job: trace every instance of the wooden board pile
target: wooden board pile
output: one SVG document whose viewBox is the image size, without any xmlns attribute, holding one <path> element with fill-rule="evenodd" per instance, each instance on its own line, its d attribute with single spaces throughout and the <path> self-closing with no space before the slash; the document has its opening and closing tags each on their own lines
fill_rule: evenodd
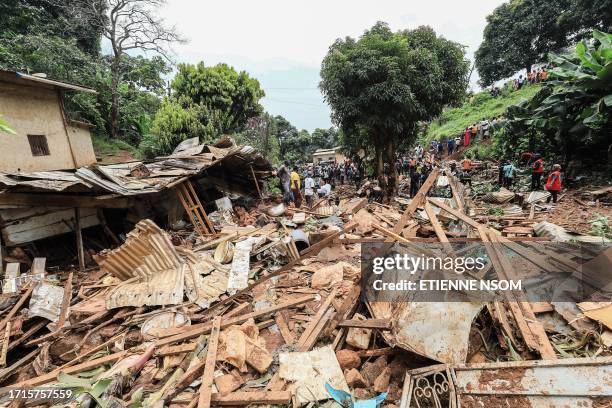
<svg viewBox="0 0 612 408">
<path fill-rule="evenodd" d="M 242 406 L 254 404 L 285 405 L 330 404 L 330 388 L 347 392 L 357 401 L 372 399 L 382 393 L 383 406 L 467 406 L 479 406 L 479 396 L 467 395 L 472 388 L 484 387 L 484 378 L 461 377 L 472 385 L 461 388 L 455 375 L 472 370 L 492 370 L 493 359 L 561 360 L 565 357 L 598 356 L 599 379 L 612 383 L 607 347 L 610 338 L 608 313 L 596 304 L 586 305 L 583 318 L 549 304 L 530 304 L 515 294 L 502 301 L 467 311 L 442 303 L 435 309 L 421 309 L 439 332 L 406 331 L 414 322 L 415 308 L 362 302 L 360 245 L 367 243 L 482 241 L 510 245 L 518 245 L 484 222 L 469 217 L 461 183 L 449 176 L 443 183 L 454 193 L 450 201 L 427 196 L 443 175 L 435 169 L 405 209 L 371 202 L 359 197 L 342 198 L 339 205 L 320 199 L 311 210 L 288 208 L 280 215 L 268 215 L 273 204 L 262 203 L 250 213 L 268 221 L 262 226 L 215 224 L 216 234 L 194 245 L 177 239 L 148 220 L 140 223 L 121 246 L 97 255 L 99 266 L 82 273 L 45 274 L 41 282 L 29 278 L 17 283 L 0 296 L 0 387 L 57 387 L 73 390 L 79 403 L 106 406 Z M 560 313 L 576 334 L 589 331 L 576 328 L 588 323 L 592 336 L 561 349 L 555 329 L 539 314 Z M 517 273 L 502 252 L 491 246 L 489 257 L 496 270 L 510 277 Z M 510 401 L 514 392 L 536 396 L 566 392 L 514 386 L 496 402 Z M 452 312 L 464 315 L 463 337 L 451 335 Z M 309 245 L 298 251 L 294 231 L 301 227 L 308 232 Z M 609 385 L 590 392 L 601 400 L 609 396 Z M 552 369 L 582 365 L 583 360 L 569 364 L 550 362 Z M 39 260 L 25 276 L 44 274 Z M 567 386 L 567 392 L 589 399 L 583 392 Z M 10 401 L 7 393 L 0 396 L 0 404 Z M 514 368 L 495 366 L 497 370 Z"/>
</svg>

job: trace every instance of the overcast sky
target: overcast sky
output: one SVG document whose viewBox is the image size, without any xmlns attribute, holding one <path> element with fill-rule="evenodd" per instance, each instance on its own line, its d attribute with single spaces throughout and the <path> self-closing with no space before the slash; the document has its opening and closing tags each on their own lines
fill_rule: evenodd
<svg viewBox="0 0 612 408">
<path fill-rule="evenodd" d="M 311 0 L 307 1 L 285 0 L 227 0 L 217 1 L 187 0 L 169 0 L 163 13 L 169 24 L 175 24 L 180 32 L 190 41 L 186 44 L 174 47 L 177 61 L 196 63 L 203 60 L 209 66 L 224 61 L 238 70 L 245 70 L 258 79 L 267 94 L 262 103 L 268 112 L 274 115 L 282 115 L 300 129 L 312 130 L 318 127 L 325 128 L 331 126 L 330 111 L 318 89 L 320 63 L 334 39 L 348 36 L 357 37 L 377 21 L 386 21 L 393 30 L 412 28 L 422 25 L 429 25 L 440 35 L 466 45 L 470 60 L 480 43 L 487 17 L 503 0 L 445 0 L 441 1 L 371 0 Z"/>
</svg>

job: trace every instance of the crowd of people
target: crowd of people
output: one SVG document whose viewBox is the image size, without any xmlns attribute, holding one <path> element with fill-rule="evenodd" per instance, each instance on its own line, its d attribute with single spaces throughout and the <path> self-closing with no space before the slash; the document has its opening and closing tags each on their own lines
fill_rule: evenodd
<svg viewBox="0 0 612 408">
<path fill-rule="evenodd" d="M 514 78 L 513 80 L 509 81 L 509 85 L 513 91 L 517 91 L 527 84 L 534 84 L 546 81 L 548 80 L 548 66 L 544 66 L 536 70 L 528 72 L 524 77 L 521 73 L 518 78 Z M 493 85 L 490 89 L 490 93 L 492 97 L 497 97 L 502 94 L 502 90 L 500 87 Z"/>
<path fill-rule="evenodd" d="M 320 163 L 316 165 L 309 165 L 300 167 L 296 166 L 291 167 L 289 162 L 286 162 L 277 169 L 276 174 L 280 181 L 283 197 L 285 204 L 293 203 L 298 209 L 300 207 L 305 199 L 307 208 L 311 208 L 314 201 L 314 197 L 330 197 L 333 188 L 338 185 L 353 183 L 358 186 L 364 177 L 363 167 L 356 165 L 352 160 L 346 160 L 340 163 L 332 162 Z"/>
</svg>

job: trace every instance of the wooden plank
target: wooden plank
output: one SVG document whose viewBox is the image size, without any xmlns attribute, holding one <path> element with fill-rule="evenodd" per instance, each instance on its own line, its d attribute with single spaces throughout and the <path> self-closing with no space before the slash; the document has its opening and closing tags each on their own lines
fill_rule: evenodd
<svg viewBox="0 0 612 408">
<path fill-rule="evenodd" d="M 76 238 L 77 250 L 79 265 L 79 270 L 82 271 L 85 269 L 84 250 L 83 246 L 82 231 L 81 217 L 80 213 L 82 213 L 78 207 L 74 209 L 75 213 L 75 230 Z"/>
<path fill-rule="evenodd" d="M 394 234 L 400 234 L 404 228 L 410 218 L 419 206 L 421 206 L 426 199 L 427 194 L 437 179 L 439 173 L 439 169 L 434 169 L 422 185 L 415 196 L 409 204 L 398 222 L 395 226 L 393 230 Z"/>
<path fill-rule="evenodd" d="M 235 392 L 224 395 L 217 393 L 212 394 L 211 399 L 213 405 L 226 406 L 236 406 L 259 405 L 288 405 L 291 401 L 291 391 L 257 391 L 255 392 Z"/>
<path fill-rule="evenodd" d="M 387 319 L 367 319 L 363 320 L 355 319 L 341 321 L 338 325 L 339 327 L 356 328 L 376 329 L 383 330 L 391 330 L 391 321 Z"/>
<path fill-rule="evenodd" d="M 72 296 L 72 286 L 73 272 L 71 271 L 68 277 L 64 287 L 64 291 L 61 308 L 59 319 L 57 323 L 57 330 L 63 327 L 65 323 L 68 316 L 69 307 L 71 302 Z"/>
<path fill-rule="evenodd" d="M 217 357 L 217 350 L 218 346 L 221 322 L 221 317 L 217 317 L 213 322 L 213 326 L 207 347 L 208 347 L 203 375 L 199 393 L 198 408 L 209 408 L 211 404 L 211 400 L 213 379 Z"/>
<path fill-rule="evenodd" d="M 125 350 L 116 353 L 78 364 L 77 365 L 65 368 L 53 370 L 52 372 L 12 385 L 12 387 L 32 387 L 48 383 L 55 380 L 60 371 L 69 374 L 74 374 L 89 370 L 105 364 L 113 363 L 128 355 L 129 350 Z"/>
<path fill-rule="evenodd" d="M 295 340 L 294 334 L 290 331 L 286 321 L 284 317 L 281 313 L 275 313 L 275 321 L 284 340 L 287 345 L 292 345 Z"/>
<path fill-rule="evenodd" d="M 312 295 L 307 295 L 275 306 L 232 318 L 228 319 L 222 319 L 221 326 L 222 329 L 235 324 L 241 324 L 252 318 L 255 319 L 264 316 L 273 314 L 280 310 L 301 305 L 310 302 L 316 298 Z M 213 325 L 205 323 L 206 324 L 195 325 L 187 330 L 184 328 L 163 330 L 161 336 L 171 334 L 170 336 L 157 341 L 155 345 L 161 346 L 173 343 L 179 341 L 187 340 L 210 332 Z"/>
<path fill-rule="evenodd" d="M 432 204 L 449 213 L 460 219 L 472 227 L 477 229 L 482 226 L 484 227 L 484 225 L 478 223 L 471 218 L 465 214 L 446 205 L 442 201 L 430 198 L 427 200 Z"/>
<path fill-rule="evenodd" d="M 314 345 L 326 323 L 325 319 L 328 309 L 331 305 L 337 294 L 337 288 L 334 288 L 319 308 L 317 312 L 300 337 L 296 347 L 298 351 L 302 352 L 309 351 Z"/>
<path fill-rule="evenodd" d="M 425 200 L 424 207 L 436 235 L 440 242 L 447 243 L 449 242 L 447 237 L 433 209 L 427 200 L 426 202 Z"/>
<path fill-rule="evenodd" d="M 96 197 L 75 195 L 32 193 L 4 193 L 0 195 L 0 205 L 8 205 L 26 207 L 39 207 L 43 202 L 45 207 L 73 208 L 77 207 L 84 208 L 129 208 L 133 205 L 133 201 L 125 197 L 114 197 L 110 199 L 97 199 Z"/>
<path fill-rule="evenodd" d="M 8 351 L 10 336 L 11 324 L 10 320 L 6 325 L 4 334 L 1 346 L 0 361 L 0 366 L 5 366 L 6 364 L 6 360 Z"/>
<path fill-rule="evenodd" d="M 395 348 L 391 347 L 386 347 L 384 348 L 377 349 L 363 350 L 359 350 L 356 352 L 359 356 L 363 358 L 372 357 L 376 357 L 384 355 L 389 355 L 393 353 Z"/>
<path fill-rule="evenodd" d="M 336 314 L 332 319 L 325 331 L 324 336 L 330 336 L 335 329 L 338 325 L 340 321 L 347 319 L 353 312 L 359 304 L 359 296 L 361 292 L 361 289 L 359 285 L 354 285 L 339 307 Z"/>
<path fill-rule="evenodd" d="M 30 284 L 30 286 L 27 291 L 23 294 L 17 303 L 13 306 L 9 312 L 5 317 L 0 324 L 0 331 L 4 329 L 9 322 L 25 302 L 30 296 L 33 291 L 35 286 Z"/>
<path fill-rule="evenodd" d="M 259 199 L 263 199 L 263 196 L 260 190 L 259 184 L 257 178 L 253 169 L 252 165 L 249 164 L 249 166 L 254 183 L 255 184 Z"/>
</svg>

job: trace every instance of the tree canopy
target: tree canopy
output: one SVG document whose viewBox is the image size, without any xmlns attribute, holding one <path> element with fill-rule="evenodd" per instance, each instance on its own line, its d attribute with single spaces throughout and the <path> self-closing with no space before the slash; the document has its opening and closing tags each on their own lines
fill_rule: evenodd
<svg viewBox="0 0 612 408">
<path fill-rule="evenodd" d="M 579 41 L 574 52 L 566 55 L 550 54 L 550 61 L 556 66 L 549 74 L 551 79 L 532 99 L 508 108 L 507 115 L 509 132 L 502 145 L 508 150 L 514 150 L 524 137 L 535 139 L 544 139 L 548 144 L 548 150 L 555 154 L 562 156 L 566 163 L 575 155 L 584 154 L 585 148 L 591 159 L 599 153 L 606 152 L 612 130 L 612 35 L 595 30 L 592 39 Z"/>
<path fill-rule="evenodd" d="M 522 69 L 530 70 L 533 64 L 544 61 L 547 53 L 560 51 L 587 34 L 594 28 L 606 30 L 612 26 L 612 0 L 590 0 L 582 1 L 560 0 L 511 0 L 495 9 L 493 13 L 487 17 L 487 25 L 484 30 L 484 39 L 475 54 L 475 63 L 483 86 L 487 86 L 496 81 L 507 77 Z M 596 14 L 596 10 L 602 11 Z"/>
<path fill-rule="evenodd" d="M 248 120 L 261 114 L 264 110 L 258 101 L 265 95 L 256 79 L 252 78 L 244 71 L 238 72 L 226 64 L 220 64 L 207 68 L 202 61 L 196 65 L 188 64 L 179 64 L 177 73 L 171 83 L 171 96 L 165 100 L 154 118 L 150 134 L 143 141 L 142 147 L 147 156 L 151 156 L 170 153 L 177 144 L 189 137 L 199 136 L 203 142 L 211 142 L 220 135 L 241 132 L 245 130 Z"/>
<path fill-rule="evenodd" d="M 458 103 L 465 94 L 469 64 L 465 57 L 464 46 L 437 36 L 431 27 L 420 27 L 414 30 L 392 32 L 386 23 L 378 22 L 358 39 L 348 38 L 335 40 L 322 63 L 320 88 L 332 109 L 332 118 L 348 136 L 365 132 L 376 153 L 375 165 L 380 183 L 387 188 L 388 195 L 395 192 L 397 175 L 394 166 L 388 166 L 389 178 L 385 177 L 384 162 L 394 163 L 396 146 L 400 143 L 415 140 L 418 122 L 430 120 L 439 114 L 446 105 Z"/>
</svg>

